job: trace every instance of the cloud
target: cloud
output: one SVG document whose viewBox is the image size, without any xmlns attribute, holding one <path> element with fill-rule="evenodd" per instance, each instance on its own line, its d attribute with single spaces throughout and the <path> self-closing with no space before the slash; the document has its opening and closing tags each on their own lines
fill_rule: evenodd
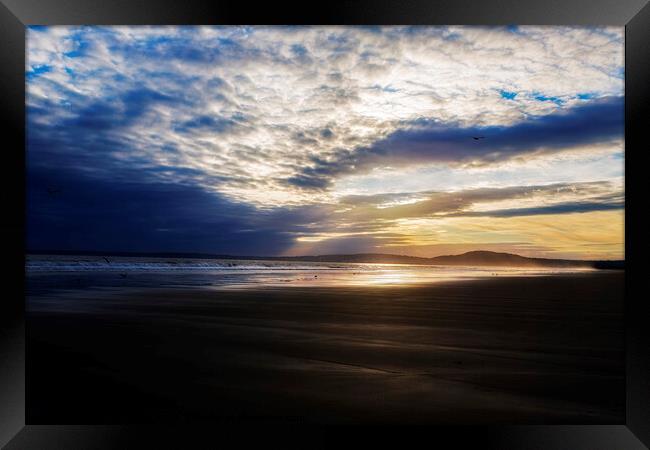
<svg viewBox="0 0 650 450">
<path fill-rule="evenodd" d="M 462 215 L 466 217 L 516 217 L 523 216 L 550 215 L 599 211 L 620 210 L 624 209 L 624 202 L 620 201 L 610 203 L 596 202 L 572 202 L 562 203 L 550 206 L 542 206 L 526 208 L 517 208 L 480 212 L 463 213 Z"/>
<path fill-rule="evenodd" d="M 174 130 L 179 133 L 191 133 L 196 130 L 201 131 L 206 131 L 217 134 L 226 132 L 236 127 L 237 123 L 234 119 L 220 117 L 218 118 L 202 115 L 183 122 L 177 125 Z"/>
<path fill-rule="evenodd" d="M 328 201 L 334 176 L 373 169 L 373 164 L 403 163 L 411 152 L 415 161 L 468 162 L 476 150 L 482 163 L 516 154 L 512 145 L 527 144 L 524 133 L 539 135 L 557 152 L 563 142 L 549 142 L 549 132 L 572 113 L 592 107 L 622 94 L 623 28 L 519 27 L 515 33 L 504 27 L 72 27 L 29 27 L 27 43 L 27 96 L 29 128 L 42 136 L 52 135 L 59 152 L 68 152 L 74 158 L 97 147 L 115 159 L 104 165 L 161 166 L 185 169 L 186 178 L 193 174 L 193 182 L 235 200 L 257 205 L 287 206 L 299 202 Z M 500 132 L 474 147 L 456 142 L 464 133 Z M 573 141 L 588 141 L 588 131 L 584 126 Z M 500 92 L 514 93 L 511 99 L 504 99 Z M 564 135 L 569 146 L 572 142 L 569 130 Z M 173 156 L 163 150 L 177 149 Z"/>
<path fill-rule="evenodd" d="M 149 249 L 279 254 L 290 250 L 297 239 L 331 240 L 329 249 L 405 245 L 416 236 L 405 222 L 460 219 L 511 220 L 529 216 L 605 211 L 621 204 L 622 156 L 623 28 L 563 27 L 249 27 L 216 26 L 194 27 L 54 27 L 29 27 L 27 35 L 27 163 L 30 194 L 28 215 L 30 247 Z M 54 199 L 44 193 L 48 184 L 64 185 L 66 194 Z"/>
<path fill-rule="evenodd" d="M 30 170 L 27 188 L 27 251 L 48 250 L 155 252 L 197 252 L 238 255 L 273 255 L 281 253 L 291 246 L 293 239 L 277 225 L 271 222 L 254 224 L 259 220 L 254 209 L 248 206 L 234 203 L 194 186 L 155 182 L 128 182 L 114 183 L 61 168 L 55 173 L 39 170 Z"/>
<path fill-rule="evenodd" d="M 413 239 L 407 230 L 399 226 L 406 221 L 433 220 L 442 223 L 449 219 L 484 217 L 500 218 L 582 213 L 586 212 L 620 210 L 625 207 L 621 187 L 611 182 L 586 182 L 582 183 L 557 183 L 545 185 L 469 189 L 449 192 L 413 192 L 365 195 L 354 195 L 342 197 L 337 204 L 325 204 L 279 210 L 268 215 L 272 223 L 286 223 L 285 230 L 306 242 L 317 242 L 355 236 L 367 243 L 379 239 L 376 244 L 395 245 L 405 238 Z"/>
<path fill-rule="evenodd" d="M 348 217 L 353 216 L 363 219 L 400 219 L 404 218 L 448 215 L 461 216 L 496 215 L 516 215 L 534 215 L 536 211 L 546 210 L 551 211 L 579 212 L 583 208 L 590 210 L 618 208 L 623 208 L 623 197 L 610 182 L 590 182 L 569 184 L 561 183 L 533 186 L 514 186 L 498 188 L 482 188 L 448 192 L 430 192 L 346 197 L 341 200 L 341 204 L 353 207 L 342 213 Z M 535 208 L 513 208 L 507 209 L 500 207 L 505 203 L 514 204 L 518 206 L 533 203 Z M 493 207 L 478 211 L 472 207 L 491 204 Z"/>
<path fill-rule="evenodd" d="M 396 131 L 371 146 L 354 150 L 344 150 L 327 159 L 315 159 L 316 164 L 303 170 L 302 176 L 292 178 L 287 181 L 302 187 L 326 188 L 332 179 L 343 174 L 362 172 L 378 166 L 408 166 L 434 163 L 471 166 L 492 164 L 515 158 L 528 157 L 532 154 L 568 151 L 577 147 L 618 141 L 622 137 L 624 124 L 623 98 L 619 97 L 608 97 L 552 114 L 534 117 L 509 126 L 464 126 L 456 124 L 447 124 L 434 120 L 419 120 L 406 125 L 405 129 Z"/>
</svg>

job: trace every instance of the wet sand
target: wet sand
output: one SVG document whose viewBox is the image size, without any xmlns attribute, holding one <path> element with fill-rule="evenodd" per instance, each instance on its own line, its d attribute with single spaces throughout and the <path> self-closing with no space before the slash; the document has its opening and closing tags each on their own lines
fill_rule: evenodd
<svg viewBox="0 0 650 450">
<path fill-rule="evenodd" d="M 603 271 L 583 274 L 487 279 L 398 287 L 295 287 L 228 290 L 198 288 L 71 290 L 28 297 L 27 400 L 27 423 L 132 423 L 209 421 L 273 423 L 562 424 L 624 423 L 624 340 L 623 307 L 624 273 Z"/>
</svg>

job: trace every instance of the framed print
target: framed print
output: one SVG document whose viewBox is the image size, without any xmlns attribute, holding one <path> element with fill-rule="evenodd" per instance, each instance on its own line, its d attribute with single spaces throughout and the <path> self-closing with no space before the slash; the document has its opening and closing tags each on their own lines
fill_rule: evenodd
<svg viewBox="0 0 650 450">
<path fill-rule="evenodd" d="M 322 425 L 371 425 L 349 429 L 358 438 L 390 443 L 395 425 L 409 425 L 412 436 L 434 435 L 456 447 L 634 449 L 649 445 L 647 309 L 641 283 L 645 238 L 638 187 L 642 181 L 650 8 L 641 0 L 620 3 L 471 2 L 328 5 L 315 12 L 276 5 L 255 9 L 228 1 L 212 5 L 140 2 L 127 6 L 88 2 L 6 2 L 2 9 L 3 48 L 2 81 L 8 176 L 4 177 L 7 311 L 3 316 L 2 444 L 8 448 L 86 448 L 211 447 L 259 436 L 327 440 Z"/>
</svg>

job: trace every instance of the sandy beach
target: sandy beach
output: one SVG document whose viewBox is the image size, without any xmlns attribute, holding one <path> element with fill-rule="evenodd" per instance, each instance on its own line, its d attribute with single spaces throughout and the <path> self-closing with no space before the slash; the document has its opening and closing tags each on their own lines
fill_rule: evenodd
<svg viewBox="0 0 650 450">
<path fill-rule="evenodd" d="M 596 271 L 582 274 L 466 280 L 406 286 L 358 287 L 289 286 L 231 290 L 205 287 L 72 289 L 27 295 L 27 423 L 128 423 L 207 421 L 309 423 L 492 424 L 496 423 L 557 424 L 624 423 L 624 347 L 623 304 L 624 272 Z"/>
</svg>

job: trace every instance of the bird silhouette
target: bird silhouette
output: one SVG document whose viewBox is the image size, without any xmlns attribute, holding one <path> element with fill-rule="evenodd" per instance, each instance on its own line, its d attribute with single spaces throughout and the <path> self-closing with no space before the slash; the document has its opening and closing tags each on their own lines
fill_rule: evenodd
<svg viewBox="0 0 650 450">
<path fill-rule="evenodd" d="M 103 257 L 103 258 L 109 265 L 111 262 L 107 257 Z"/>
<path fill-rule="evenodd" d="M 484 139 L 486 137 L 482 136 L 472 136 L 473 139 L 476 140 Z"/>
</svg>

